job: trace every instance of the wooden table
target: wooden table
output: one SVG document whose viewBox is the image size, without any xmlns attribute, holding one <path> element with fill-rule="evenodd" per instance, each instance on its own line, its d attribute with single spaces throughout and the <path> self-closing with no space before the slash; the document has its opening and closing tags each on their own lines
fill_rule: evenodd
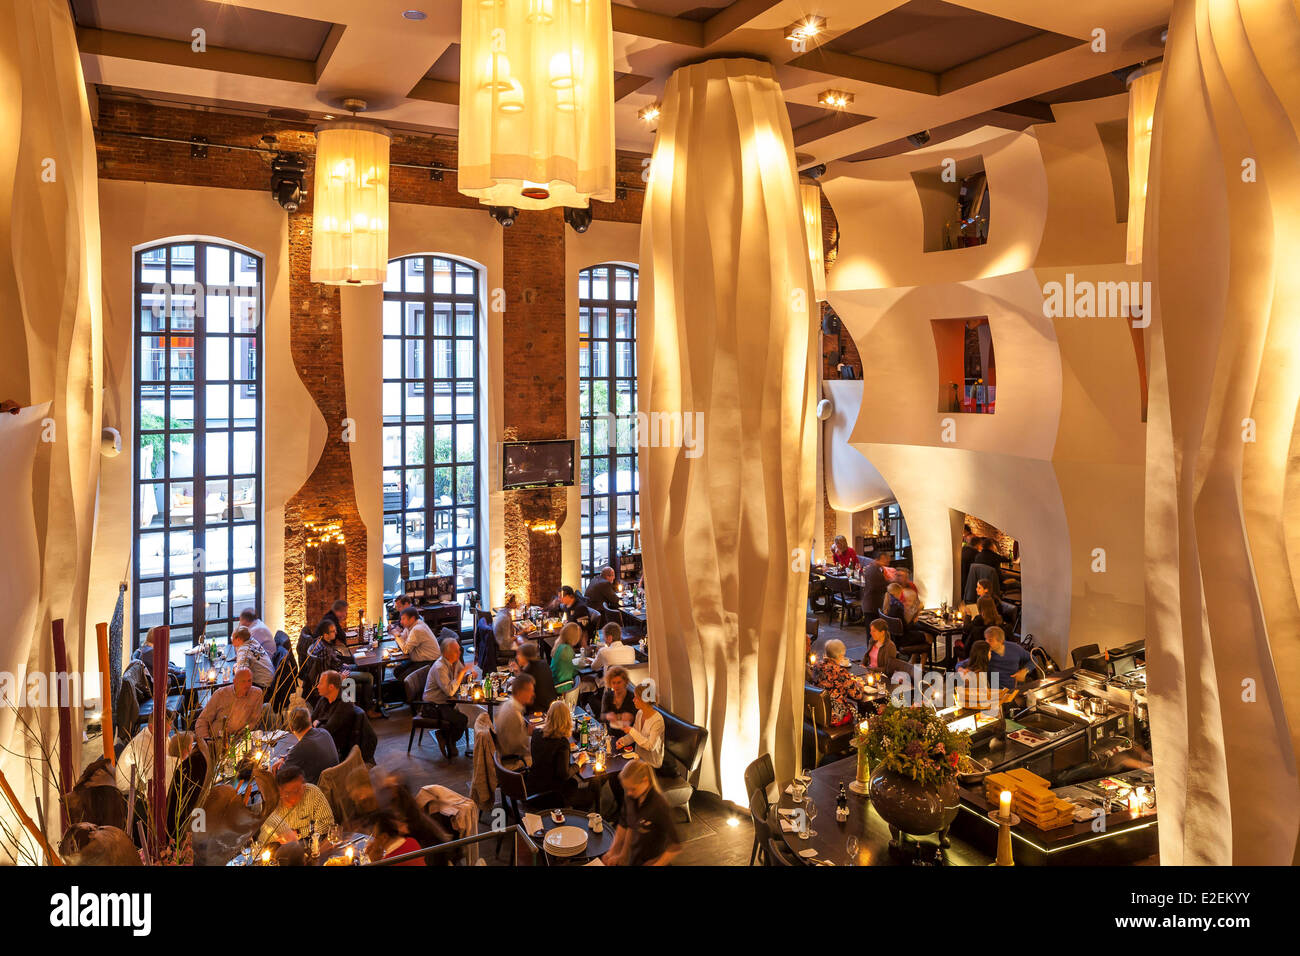
<svg viewBox="0 0 1300 956">
<path fill-rule="evenodd" d="M 942 637 L 944 649 L 943 661 L 952 657 L 952 637 L 963 634 L 964 626 L 960 619 L 950 623 L 944 621 L 930 609 L 920 611 L 914 623 L 914 627 L 925 632 L 934 638 L 933 645 Z"/>
<path fill-rule="evenodd" d="M 847 784 L 856 777 L 857 755 L 813 769 L 804 804 L 811 796 L 819 812 L 810 825 L 818 834 L 803 840 L 797 832 L 786 832 L 782 826 L 780 835 L 794 854 L 811 849 L 816 851 L 814 859 L 841 865 L 895 865 L 897 861 L 890 851 L 891 836 L 888 826 L 865 798 L 847 790 L 849 817 L 843 824 L 835 820 L 836 800 L 840 784 Z M 992 860 L 972 847 L 955 842 L 943 853 L 947 864 L 984 865 Z M 789 780 L 780 784 L 780 797 L 777 805 L 780 809 L 797 810 L 801 807 L 786 790 Z M 851 860 L 845 843 L 850 835 L 857 837 L 859 844 L 856 857 Z M 915 841 L 937 845 L 936 837 L 922 837 Z"/>
</svg>

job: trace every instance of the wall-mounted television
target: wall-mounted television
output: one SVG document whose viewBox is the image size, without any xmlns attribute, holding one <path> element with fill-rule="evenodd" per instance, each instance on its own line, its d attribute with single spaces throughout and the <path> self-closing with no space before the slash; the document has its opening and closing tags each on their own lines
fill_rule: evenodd
<svg viewBox="0 0 1300 956">
<path fill-rule="evenodd" d="M 502 455 L 503 469 L 502 488 L 506 490 L 533 488 L 570 486 L 575 483 L 574 470 L 575 447 L 573 439 L 556 439 L 552 440 L 504 442 Z"/>
</svg>

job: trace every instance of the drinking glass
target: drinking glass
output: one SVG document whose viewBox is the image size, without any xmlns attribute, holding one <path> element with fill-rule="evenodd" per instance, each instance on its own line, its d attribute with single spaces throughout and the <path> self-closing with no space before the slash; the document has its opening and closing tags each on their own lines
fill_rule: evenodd
<svg viewBox="0 0 1300 956">
<path fill-rule="evenodd" d="M 807 822 L 807 834 L 809 838 L 817 836 L 817 831 L 812 828 L 812 822 L 817 815 L 818 810 L 812 798 L 808 797 L 805 802 L 805 811 Z"/>
<path fill-rule="evenodd" d="M 806 788 L 804 784 L 797 776 L 791 786 L 791 791 L 792 799 L 795 804 L 803 804 Z"/>
<path fill-rule="evenodd" d="M 856 835 L 849 835 L 846 840 L 846 849 L 848 856 L 848 865 L 855 866 L 858 864 L 859 840 Z"/>
</svg>

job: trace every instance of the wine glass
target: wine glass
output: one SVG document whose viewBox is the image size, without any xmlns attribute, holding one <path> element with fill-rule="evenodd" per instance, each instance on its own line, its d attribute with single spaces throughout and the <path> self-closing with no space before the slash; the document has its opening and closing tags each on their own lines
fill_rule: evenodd
<svg viewBox="0 0 1300 956">
<path fill-rule="evenodd" d="M 812 822 L 817 815 L 818 810 L 812 798 L 808 797 L 805 802 L 806 826 L 806 832 L 809 839 L 818 835 L 816 830 L 812 828 Z"/>
<path fill-rule="evenodd" d="M 806 787 L 801 779 L 796 777 L 792 783 L 791 790 L 792 801 L 796 804 L 800 804 L 804 802 L 804 795 L 806 791 Z"/>
<path fill-rule="evenodd" d="M 852 866 L 856 866 L 858 862 L 859 843 L 859 839 L 857 835 L 850 834 L 847 838 L 845 845 L 848 856 L 848 865 Z"/>
</svg>

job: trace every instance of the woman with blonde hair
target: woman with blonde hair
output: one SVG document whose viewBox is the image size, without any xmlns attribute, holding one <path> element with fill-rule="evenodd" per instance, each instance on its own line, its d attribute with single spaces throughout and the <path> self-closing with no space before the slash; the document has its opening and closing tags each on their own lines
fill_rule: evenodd
<svg viewBox="0 0 1300 956">
<path fill-rule="evenodd" d="M 542 727 L 533 732 L 530 748 L 533 763 L 527 772 L 527 787 L 530 795 L 552 795 L 555 806 L 572 806 L 578 790 L 578 780 L 573 777 L 576 771 L 570 760 L 570 740 L 573 730 L 572 712 L 565 700 L 555 700 L 548 709 Z"/>
<path fill-rule="evenodd" d="M 666 866 L 680 853 L 680 843 L 670 808 L 660 789 L 653 769 L 641 760 L 634 760 L 621 771 L 618 778 L 625 796 L 623 822 L 619 825 L 612 847 L 601 860 L 607 865 L 648 866 Z"/>
<path fill-rule="evenodd" d="M 857 555 L 853 548 L 849 545 L 844 535 L 838 535 L 834 540 L 831 550 L 832 562 L 840 567 L 855 568 L 859 564 Z"/>
<path fill-rule="evenodd" d="M 556 695 L 562 698 L 571 708 L 576 705 L 579 689 L 577 683 L 578 670 L 574 662 L 575 648 L 584 635 L 581 626 L 575 622 L 570 622 L 562 628 L 551 654 L 550 667 Z"/>
</svg>

